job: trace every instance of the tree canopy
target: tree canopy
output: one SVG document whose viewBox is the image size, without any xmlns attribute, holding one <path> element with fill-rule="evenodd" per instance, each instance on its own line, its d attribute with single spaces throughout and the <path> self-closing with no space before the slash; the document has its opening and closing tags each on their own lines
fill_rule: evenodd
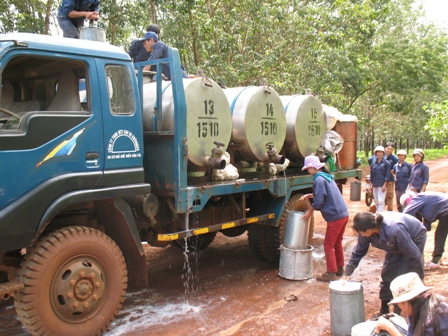
<svg viewBox="0 0 448 336">
<path fill-rule="evenodd" d="M 435 139 L 442 141 L 441 134 L 446 138 L 446 132 L 434 133 L 440 123 L 434 121 L 434 112 L 446 107 L 448 46 L 447 34 L 443 29 L 425 21 L 422 10 L 410 0 L 275 0 L 268 1 L 250 0 L 170 0 L 166 1 L 146 0 L 112 0 L 102 2 L 99 25 L 106 30 L 108 41 L 126 50 L 134 38 L 141 36 L 149 23 L 157 23 L 162 27 L 161 39 L 169 45 L 179 49 L 183 64 L 191 74 L 200 68 L 210 77 L 223 82 L 229 87 L 257 84 L 262 77 L 282 95 L 303 94 L 308 87 L 326 104 L 337 108 L 342 112 L 358 116 L 360 143 L 367 153 L 374 145 L 394 140 L 398 146 L 427 146 Z M 58 2 L 39 0 L 4 0 L 0 5 L 4 14 L 0 20 L 0 32 L 21 31 L 59 35 L 56 19 Z"/>
</svg>

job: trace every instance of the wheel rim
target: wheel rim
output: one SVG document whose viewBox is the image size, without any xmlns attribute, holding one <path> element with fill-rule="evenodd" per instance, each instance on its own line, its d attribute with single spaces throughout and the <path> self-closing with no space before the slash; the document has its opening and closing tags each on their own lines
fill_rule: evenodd
<svg viewBox="0 0 448 336">
<path fill-rule="evenodd" d="M 62 319 L 70 323 L 76 323 L 84 321 L 101 309 L 102 303 L 102 299 L 107 289 L 107 286 L 106 267 L 96 259 L 89 256 L 79 256 L 69 260 L 63 264 L 55 275 L 51 288 L 51 303 L 55 313 Z"/>
</svg>

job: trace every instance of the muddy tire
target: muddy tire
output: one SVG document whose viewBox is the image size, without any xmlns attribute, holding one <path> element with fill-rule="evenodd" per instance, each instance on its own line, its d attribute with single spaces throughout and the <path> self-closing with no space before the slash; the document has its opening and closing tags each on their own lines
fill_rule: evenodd
<svg viewBox="0 0 448 336">
<path fill-rule="evenodd" d="M 205 250 L 213 241 L 217 233 L 218 232 L 212 232 L 208 233 L 195 236 L 188 237 L 187 240 L 188 251 L 197 252 L 199 252 Z M 181 239 L 173 241 L 174 245 L 180 248 L 184 249 L 185 247 L 185 243 L 184 239 Z"/>
<path fill-rule="evenodd" d="M 127 273 L 125 259 L 115 242 L 102 232 L 86 227 L 68 227 L 53 232 L 39 239 L 34 247 L 29 250 L 21 264 L 17 275 L 26 286 L 15 295 L 15 307 L 20 320 L 32 335 L 78 335 L 99 335 L 104 332 L 117 315 L 119 310 L 122 306 L 127 287 Z"/>
<path fill-rule="evenodd" d="M 369 207 L 370 207 L 373 201 L 373 197 L 372 193 L 367 193 L 366 191 L 365 196 L 365 204 Z"/>
<path fill-rule="evenodd" d="M 254 224 L 249 227 L 248 232 L 248 238 L 249 246 L 252 252 L 256 254 L 258 258 L 264 261 L 270 261 L 266 258 L 269 254 L 266 242 L 266 226 L 258 224 Z"/>
<path fill-rule="evenodd" d="M 254 225 L 250 227 L 248 237 L 251 250 L 255 252 L 260 259 L 273 263 L 278 263 L 280 258 L 280 247 L 283 243 L 286 225 L 287 211 L 301 211 L 306 212 L 311 206 L 310 201 L 300 201 L 302 194 L 294 194 L 288 201 L 282 215 L 279 227 L 274 227 L 259 225 Z M 308 239 L 308 243 L 311 241 L 314 230 L 314 217 L 312 216 L 310 221 L 310 225 Z"/>
</svg>

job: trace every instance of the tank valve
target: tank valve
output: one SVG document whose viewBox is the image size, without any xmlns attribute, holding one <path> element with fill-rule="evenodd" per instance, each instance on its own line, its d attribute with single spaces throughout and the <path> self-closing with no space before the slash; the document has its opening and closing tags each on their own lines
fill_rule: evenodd
<svg viewBox="0 0 448 336">
<path fill-rule="evenodd" d="M 263 161 L 266 161 L 277 164 L 284 164 L 285 162 L 285 156 L 277 154 L 277 150 L 273 147 L 275 145 L 271 142 L 270 142 L 265 145 L 267 151 L 265 155 L 265 160 Z"/>
<path fill-rule="evenodd" d="M 224 153 L 224 149 L 220 147 L 224 147 L 225 145 L 224 143 L 216 141 L 212 142 L 218 147 L 214 148 L 213 148 L 211 152 L 212 152 L 211 156 L 205 156 L 203 160 L 203 165 L 211 169 L 225 169 L 226 165 L 226 161 L 223 157 Z"/>
</svg>

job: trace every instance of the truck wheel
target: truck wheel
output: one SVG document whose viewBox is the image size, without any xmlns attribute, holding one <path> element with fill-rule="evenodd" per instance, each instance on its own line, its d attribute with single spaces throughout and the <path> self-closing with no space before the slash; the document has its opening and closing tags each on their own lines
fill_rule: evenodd
<svg viewBox="0 0 448 336">
<path fill-rule="evenodd" d="M 307 211 L 311 206 L 309 202 L 300 200 L 302 194 L 294 194 L 288 201 L 282 215 L 279 227 L 275 227 L 259 225 L 254 225 L 249 228 L 249 243 L 250 247 L 257 255 L 261 259 L 273 263 L 278 263 L 280 258 L 280 247 L 283 243 L 286 225 L 286 221 L 287 211 Z M 310 221 L 310 225 L 308 238 L 308 242 L 310 242 L 312 238 L 314 230 L 314 217 L 312 217 Z"/>
<path fill-rule="evenodd" d="M 187 242 L 188 248 L 189 251 L 198 252 L 202 251 L 208 247 L 213 241 L 217 233 L 218 232 L 212 232 L 208 233 L 195 236 L 191 236 L 187 238 Z M 184 239 L 181 239 L 173 241 L 174 245 L 183 249 L 185 247 L 185 243 Z"/>
<path fill-rule="evenodd" d="M 99 335 L 104 332 L 117 315 L 123 303 L 127 287 L 127 272 L 125 260 L 120 250 L 113 240 L 102 232 L 86 227 L 68 227 L 53 232 L 39 239 L 34 247 L 29 250 L 21 264 L 17 274 L 20 279 L 26 286 L 15 295 L 15 306 L 20 320 L 32 335 L 87 335 Z"/>
<path fill-rule="evenodd" d="M 265 240 L 265 226 L 258 224 L 251 224 L 248 230 L 248 239 L 250 250 L 256 254 L 258 258 L 264 261 L 268 261 L 265 257 L 270 254 L 267 252 L 267 248 Z"/>
</svg>

